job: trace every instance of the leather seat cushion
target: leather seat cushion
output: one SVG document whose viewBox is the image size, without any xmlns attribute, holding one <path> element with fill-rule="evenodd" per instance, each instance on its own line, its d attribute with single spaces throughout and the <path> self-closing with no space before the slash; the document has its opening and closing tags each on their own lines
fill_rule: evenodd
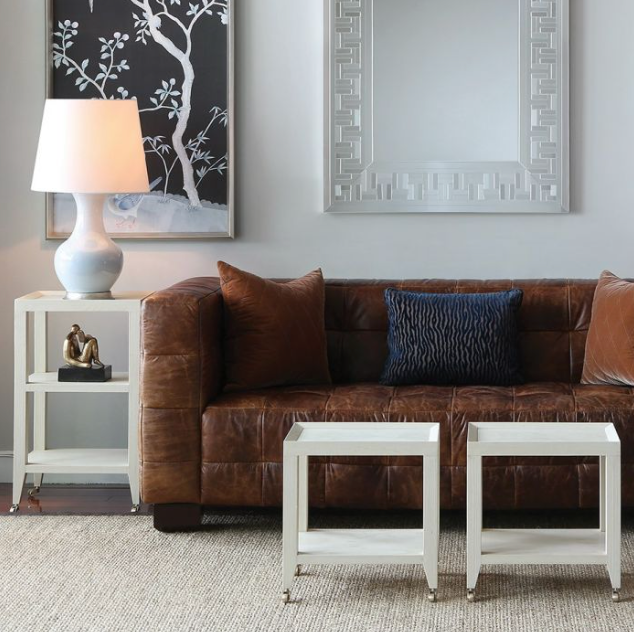
<svg viewBox="0 0 634 632">
<path fill-rule="evenodd" d="M 446 508 L 464 508 L 466 489 L 466 436 L 468 423 L 474 421 L 557 422 L 613 422 L 621 438 L 624 475 L 634 471 L 634 433 L 628 431 L 634 423 L 634 389 L 622 387 L 571 385 L 562 383 L 536 383 L 513 387 L 458 387 L 422 386 L 390 387 L 372 384 L 277 388 L 243 393 L 223 394 L 204 410 L 202 429 L 202 503 L 211 506 L 280 506 L 282 499 L 282 467 L 283 441 L 294 421 L 439 422 L 441 427 L 441 507 Z M 598 459 L 588 458 L 517 457 L 488 458 L 484 459 L 484 492 L 486 508 L 593 507 L 598 501 Z M 421 457 L 319 457 L 310 460 L 310 505 L 323 507 L 420 508 L 422 501 Z M 634 496 L 624 489 L 624 503 L 634 502 Z"/>
<path fill-rule="evenodd" d="M 464 387 L 418 386 L 393 387 L 374 384 L 336 385 L 309 387 L 282 387 L 242 393 L 221 394 L 204 412 L 202 426 L 202 458 L 204 463 L 257 463 L 282 461 L 283 440 L 294 422 L 322 421 L 413 422 L 438 422 L 441 427 L 441 465 L 466 466 L 466 436 L 468 423 L 478 421 L 523 422 L 613 422 L 621 438 L 623 458 L 634 460 L 634 432 L 628 430 L 634 422 L 634 389 L 627 387 L 599 386 L 558 383 L 533 383 L 514 387 Z M 410 457 L 384 457 L 373 460 L 377 463 L 421 463 Z M 357 462 L 358 458 L 336 457 L 335 462 Z M 504 459 L 504 463 L 518 463 L 521 459 Z"/>
</svg>

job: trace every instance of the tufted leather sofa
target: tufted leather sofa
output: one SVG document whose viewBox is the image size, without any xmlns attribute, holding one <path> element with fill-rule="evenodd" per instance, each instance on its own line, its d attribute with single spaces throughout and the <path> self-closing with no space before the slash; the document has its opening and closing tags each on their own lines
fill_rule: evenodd
<svg viewBox="0 0 634 632">
<path fill-rule="evenodd" d="M 465 507 L 466 427 L 470 421 L 567 422 L 614 422 L 622 441 L 623 481 L 634 479 L 634 388 L 579 385 L 596 281 L 560 280 L 494 281 L 417 280 L 413 281 L 327 281 L 326 322 L 333 385 L 279 388 L 223 395 L 223 299 L 217 278 L 198 278 L 150 295 L 143 303 L 140 448 L 142 498 L 155 506 L 155 526 L 165 530 L 197 526 L 202 506 L 281 506 L 282 497 L 282 441 L 294 421 L 440 422 L 441 428 L 441 507 L 456 509 Z M 387 353 L 386 339 L 387 317 L 382 295 L 387 286 L 423 292 L 490 292 L 519 287 L 525 292 L 519 317 L 524 385 L 511 388 L 477 386 L 457 387 L 425 386 L 387 387 L 376 384 Z M 484 462 L 484 501 L 487 508 L 574 508 L 598 506 L 598 466 L 594 459 L 492 458 Z M 417 458 L 335 458 L 314 460 L 310 467 L 310 503 L 315 507 L 420 508 L 422 503 L 421 464 Z M 634 507 L 634 486 L 623 485 L 623 504 Z"/>
</svg>

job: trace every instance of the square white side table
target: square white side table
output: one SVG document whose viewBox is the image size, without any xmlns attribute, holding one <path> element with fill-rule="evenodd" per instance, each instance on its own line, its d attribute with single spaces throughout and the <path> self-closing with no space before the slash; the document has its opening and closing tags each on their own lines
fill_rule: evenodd
<svg viewBox="0 0 634 632">
<path fill-rule="evenodd" d="M 621 584 L 621 487 L 620 440 L 612 423 L 487 423 L 469 423 L 467 446 L 467 599 L 474 602 L 476 585 L 481 565 L 486 564 L 587 564 L 606 565 L 611 579 L 613 600 L 618 601 Z M 598 529 L 482 529 L 482 460 L 483 456 L 597 456 L 600 463 L 600 525 Z"/>
<path fill-rule="evenodd" d="M 436 602 L 438 579 L 439 516 L 439 423 L 368 423 L 364 422 L 328 423 L 294 423 L 284 442 L 283 487 L 283 602 L 289 602 L 294 575 L 298 574 L 300 564 L 408 564 L 423 565 L 429 586 L 428 600 Z M 423 456 L 423 529 L 316 530 L 308 528 L 308 461 L 310 456 Z"/>
<path fill-rule="evenodd" d="M 115 293 L 113 300 L 64 300 L 65 292 L 39 291 L 15 300 L 14 372 L 14 452 L 12 514 L 18 510 L 26 474 L 34 474 L 34 488 L 30 494 L 39 491 L 43 474 L 127 474 L 129 481 L 132 500 L 132 513 L 139 509 L 138 435 L 140 347 L 140 313 L 142 300 L 150 293 L 146 292 Z M 129 362 L 127 373 L 114 373 L 111 380 L 103 383 L 58 383 L 57 372 L 47 372 L 47 314 L 53 312 L 76 313 L 103 313 L 122 312 L 128 314 Z M 62 449 L 52 450 L 46 448 L 46 393 L 128 393 L 128 449 Z M 29 452 L 29 424 L 27 418 L 27 395 L 33 392 L 33 450 Z M 29 364 L 28 313 L 33 313 L 32 373 Z"/>
</svg>

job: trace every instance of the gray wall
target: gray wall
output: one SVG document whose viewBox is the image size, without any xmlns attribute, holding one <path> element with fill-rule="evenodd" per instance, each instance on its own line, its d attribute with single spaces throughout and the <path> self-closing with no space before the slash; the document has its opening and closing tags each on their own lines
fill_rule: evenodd
<svg viewBox="0 0 634 632">
<path fill-rule="evenodd" d="M 325 216 L 322 212 L 322 0 L 240 0 L 237 21 L 237 238 L 234 242 L 172 243 L 123 243 L 127 263 L 117 289 L 157 289 L 189 276 L 216 274 L 215 262 L 220 258 L 264 275 L 293 276 L 321 265 L 328 277 L 596 277 L 604 267 L 623 275 L 634 275 L 634 210 L 633 206 L 634 88 L 634 3 L 630 0 L 572 0 L 572 214 L 565 216 Z M 0 450 L 12 448 L 12 299 L 33 290 L 59 287 L 53 271 L 54 244 L 43 241 L 44 197 L 28 191 L 44 93 L 44 0 L 0 0 L 0 245 L 0 359 Z M 56 445 L 71 446 L 94 440 L 117 446 L 124 441 L 122 424 L 114 417 L 122 405 L 92 409 L 87 419 L 78 419 L 82 409 L 73 400 L 55 401 L 51 423 Z M 107 340 L 109 358 L 117 365 L 123 362 L 122 343 L 114 333 L 84 321 L 85 328 Z M 9 459 L 0 459 L 0 480 L 10 480 Z M 67 322 L 56 326 L 61 334 Z"/>
</svg>

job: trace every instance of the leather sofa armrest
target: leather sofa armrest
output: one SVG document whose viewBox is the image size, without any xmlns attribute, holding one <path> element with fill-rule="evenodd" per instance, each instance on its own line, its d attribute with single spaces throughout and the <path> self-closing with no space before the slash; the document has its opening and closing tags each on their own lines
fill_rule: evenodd
<svg viewBox="0 0 634 632">
<path fill-rule="evenodd" d="M 203 409 L 220 392 L 222 381 L 222 337 L 223 307 L 219 279 L 197 277 L 152 294 L 143 301 L 141 323 L 140 446 L 141 490 L 144 503 L 200 503 L 201 482 L 201 422 Z"/>
</svg>

